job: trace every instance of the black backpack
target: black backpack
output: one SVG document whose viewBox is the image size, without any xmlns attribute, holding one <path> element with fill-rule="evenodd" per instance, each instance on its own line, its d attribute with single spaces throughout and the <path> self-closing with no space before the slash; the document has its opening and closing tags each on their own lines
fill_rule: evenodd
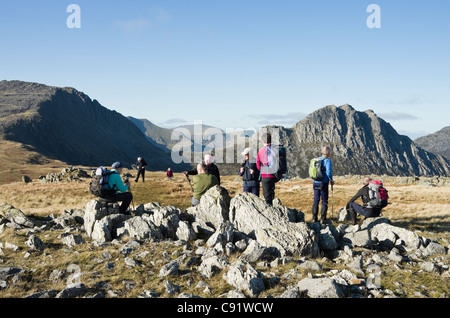
<svg viewBox="0 0 450 318">
<path fill-rule="evenodd" d="M 97 197 L 109 197 L 115 194 L 115 190 L 109 188 L 108 183 L 109 175 L 116 173 L 115 171 L 111 171 L 103 167 L 98 167 L 90 183 L 89 189 L 91 193 L 92 194 Z"/>
<path fill-rule="evenodd" d="M 278 179 L 284 178 L 283 177 L 287 172 L 288 171 L 287 164 L 287 159 L 286 148 L 280 145 L 278 148 L 279 152 L 278 153 L 279 164 L 276 176 L 277 176 Z"/>
</svg>

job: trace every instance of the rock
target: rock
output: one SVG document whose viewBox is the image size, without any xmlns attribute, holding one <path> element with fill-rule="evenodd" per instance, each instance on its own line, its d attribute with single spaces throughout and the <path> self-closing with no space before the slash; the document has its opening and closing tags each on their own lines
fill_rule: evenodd
<svg viewBox="0 0 450 318">
<path fill-rule="evenodd" d="M 263 279 L 263 275 L 252 267 L 249 263 L 246 263 L 241 261 L 237 261 L 228 267 L 228 271 L 224 274 L 224 278 L 228 284 L 246 293 L 251 297 L 257 297 L 261 292 L 265 290 Z"/>
<path fill-rule="evenodd" d="M 344 207 L 340 209 L 338 214 L 337 221 L 342 223 L 345 222 L 349 222 L 351 221 L 351 217 L 349 213 L 348 212 L 345 207 Z"/>
<path fill-rule="evenodd" d="M 309 271 L 320 271 L 322 270 L 322 266 L 316 262 L 315 261 L 307 260 L 301 263 L 302 264 L 297 265 L 297 267 L 308 270 Z"/>
<path fill-rule="evenodd" d="M 251 240 L 247 247 L 240 257 L 240 260 L 246 262 L 257 262 L 257 261 L 262 259 L 266 254 L 267 253 L 267 249 L 266 248 L 261 246 L 257 240 Z"/>
<path fill-rule="evenodd" d="M 392 249 L 389 254 L 388 257 L 391 261 L 393 261 L 397 263 L 399 263 L 403 261 L 403 256 L 402 256 L 397 248 L 392 248 Z"/>
<path fill-rule="evenodd" d="M 191 241 L 196 240 L 197 236 L 192 226 L 189 222 L 185 221 L 179 221 L 177 230 L 176 231 L 175 235 L 178 240 Z"/>
<path fill-rule="evenodd" d="M 62 242 L 68 246 L 68 247 L 72 247 L 76 245 L 83 244 L 84 242 L 84 240 L 82 236 L 80 235 L 68 234 L 70 235 L 64 235 L 62 238 Z"/>
<path fill-rule="evenodd" d="M 0 267 L 0 279 L 5 279 L 9 277 L 17 274 L 22 272 L 24 270 L 19 268 L 13 267 Z"/>
<path fill-rule="evenodd" d="M 446 253 L 446 248 L 442 245 L 439 244 L 435 242 L 430 242 L 427 246 L 423 252 L 424 256 L 441 255 L 445 255 Z"/>
<path fill-rule="evenodd" d="M 375 241 L 376 241 L 383 246 L 390 250 L 391 249 L 395 246 L 395 243 L 397 239 L 397 237 L 390 226 L 385 226 L 385 224 L 378 224 L 373 227 L 371 231 L 371 234 Z"/>
<path fill-rule="evenodd" d="M 179 226 L 181 210 L 173 206 L 166 206 L 162 207 L 159 203 L 149 203 L 144 206 L 146 213 L 142 215 L 142 218 L 150 224 L 150 222 L 159 228 L 163 237 L 167 238 L 176 239 L 176 233 Z"/>
<path fill-rule="evenodd" d="M 217 255 L 204 259 L 198 268 L 199 273 L 204 277 L 209 279 L 210 278 L 218 271 L 227 267 L 229 264 L 225 257 L 222 255 Z"/>
<path fill-rule="evenodd" d="M 81 297 L 85 295 L 87 291 L 87 289 L 84 284 L 80 283 L 75 283 L 67 286 L 61 292 L 56 295 L 56 298 L 72 298 Z"/>
<path fill-rule="evenodd" d="M 261 245 L 278 249 L 281 254 L 296 255 L 317 255 L 319 248 L 315 236 L 314 231 L 310 230 L 304 222 L 293 223 L 297 220 L 297 213 L 290 209 L 279 205 L 270 206 L 261 198 L 249 193 L 237 194 L 231 201 L 230 206 L 230 220 L 238 231 L 242 232 L 252 238 L 257 240 Z"/>
<path fill-rule="evenodd" d="M 378 224 L 373 227 L 371 231 L 372 237 L 378 241 L 383 242 L 384 245 L 388 246 L 392 246 L 393 241 L 392 240 L 393 237 L 392 232 L 399 239 L 404 242 L 405 247 L 412 249 L 418 249 L 422 243 L 421 239 L 415 232 L 402 228 L 391 225 L 386 223 L 381 223 L 383 224 Z M 393 244 L 395 245 L 396 240 Z"/>
<path fill-rule="evenodd" d="M 147 239 L 149 238 L 162 239 L 163 235 L 158 227 L 150 221 L 146 222 L 143 218 L 139 216 L 134 217 L 129 219 L 124 222 L 124 226 L 120 229 L 118 234 L 122 235 L 124 234 L 136 239 L 141 240 Z"/>
<path fill-rule="evenodd" d="M 13 223 L 22 227 L 31 228 L 32 228 L 36 225 L 34 220 L 28 217 L 20 210 L 13 207 L 13 206 L 9 204 L 5 204 L 1 206 L 0 207 L 0 214 L 8 220 Z"/>
<path fill-rule="evenodd" d="M 363 221 L 361 225 L 361 229 L 369 229 L 369 230 L 379 224 L 391 224 L 391 222 L 388 218 L 384 217 L 377 217 L 373 218 L 368 218 Z"/>
<path fill-rule="evenodd" d="M 309 298 L 341 298 L 345 297 L 344 291 L 333 279 L 327 278 L 305 278 L 298 282 L 298 287 L 300 292 L 305 292 Z"/>
<path fill-rule="evenodd" d="M 210 189 L 201 197 L 200 204 L 194 207 L 187 208 L 187 213 L 194 215 L 195 221 L 199 222 L 201 226 L 210 224 L 217 230 L 220 226 L 220 225 L 229 219 L 229 210 L 231 198 L 228 193 L 226 189 L 220 186 L 215 186 Z"/>
<path fill-rule="evenodd" d="M 165 281 L 164 285 L 165 287 L 165 289 L 168 294 L 172 294 L 179 293 L 180 291 L 180 286 L 176 285 L 169 281 Z"/>
<path fill-rule="evenodd" d="M 334 250 L 339 247 L 335 237 L 332 232 L 329 226 L 324 227 L 326 228 L 320 229 L 319 236 L 319 246 L 321 250 Z"/>
<path fill-rule="evenodd" d="M 369 231 L 370 230 L 363 230 L 353 233 L 348 233 L 344 235 L 343 242 L 351 244 L 354 247 L 361 247 L 372 248 L 372 244 L 371 235 Z"/>
<path fill-rule="evenodd" d="M 42 251 L 46 248 L 46 245 L 35 235 L 31 235 L 27 241 L 26 240 L 26 244 L 31 250 Z"/>
<path fill-rule="evenodd" d="M 231 222 L 227 220 L 219 226 L 215 233 L 207 240 L 206 244 L 211 247 L 215 246 L 217 243 L 224 244 L 229 243 L 227 242 L 232 242 L 233 238 L 234 230 L 234 226 Z"/>
<path fill-rule="evenodd" d="M 23 176 L 22 177 L 22 182 L 27 183 L 33 182 L 32 181 L 32 180 L 29 176 L 25 175 Z"/>
<path fill-rule="evenodd" d="M 161 268 L 158 276 L 161 277 L 165 277 L 171 275 L 178 275 L 179 265 L 177 261 L 175 260 L 168 263 Z"/>
<path fill-rule="evenodd" d="M 420 262 L 419 266 L 420 266 L 421 269 L 427 272 L 430 272 L 437 271 L 436 265 L 432 262 Z"/>
</svg>

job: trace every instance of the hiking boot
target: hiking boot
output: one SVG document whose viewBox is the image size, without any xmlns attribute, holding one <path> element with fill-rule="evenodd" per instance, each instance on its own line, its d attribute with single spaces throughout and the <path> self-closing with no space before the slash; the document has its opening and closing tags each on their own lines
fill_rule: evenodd
<svg viewBox="0 0 450 318">
<path fill-rule="evenodd" d="M 312 210 L 312 214 L 313 218 L 312 222 L 317 223 L 318 221 L 318 205 L 314 204 L 313 203 Z"/>
<path fill-rule="evenodd" d="M 355 211 L 351 208 L 348 211 L 348 212 L 350 216 L 350 222 L 352 225 L 356 225 L 357 223 L 357 216 Z"/>
<path fill-rule="evenodd" d="M 322 205 L 321 210 L 321 224 L 326 224 L 327 222 L 327 218 L 326 218 L 328 207 L 327 205 Z"/>
</svg>

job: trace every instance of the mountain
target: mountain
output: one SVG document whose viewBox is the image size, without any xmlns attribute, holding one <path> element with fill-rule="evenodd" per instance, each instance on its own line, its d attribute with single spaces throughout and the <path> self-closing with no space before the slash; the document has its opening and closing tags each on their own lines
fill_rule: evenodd
<svg viewBox="0 0 450 318">
<path fill-rule="evenodd" d="M 143 156 L 149 164 L 150 170 L 166 170 L 170 165 L 175 171 L 185 168 L 173 165 L 169 154 L 151 144 L 140 130 L 129 120 L 118 112 L 107 109 L 94 99 L 73 88 L 62 88 L 33 83 L 18 81 L 0 81 L 0 138 L 21 143 L 30 147 L 35 151 L 45 156 L 63 161 L 70 165 L 109 166 L 116 161 L 122 161 L 127 167 L 136 162 L 137 156 Z"/>
<path fill-rule="evenodd" d="M 334 175 L 358 174 L 362 175 L 366 174 L 410 176 L 414 175 L 421 176 L 450 176 L 449 160 L 418 147 L 409 137 L 398 134 L 394 128 L 371 110 L 367 110 L 363 112 L 357 111 L 350 105 L 345 105 L 338 107 L 331 105 L 319 109 L 310 114 L 290 128 L 279 126 L 269 126 L 261 128 L 258 132 L 243 139 L 244 132 L 227 135 L 223 134 L 221 141 L 211 146 L 210 137 L 206 135 L 203 141 L 203 151 L 216 154 L 216 160 L 223 163 L 217 164 L 222 174 L 237 174 L 239 163 L 243 160 L 242 151 L 247 147 L 251 147 L 256 150 L 262 147 L 259 138 L 264 131 L 270 130 L 279 135 L 278 142 L 286 146 L 289 172 L 289 177 L 297 177 L 307 178 L 310 160 L 321 155 L 321 149 L 323 145 L 330 145 L 332 149 L 333 171 Z M 161 128 L 153 124 L 143 124 L 146 120 L 139 120 L 138 126 L 146 127 L 144 133 L 155 141 L 164 144 L 170 151 L 174 144 L 168 142 L 168 137 L 174 131 Z M 191 129 L 183 135 L 185 140 L 194 152 L 192 127 L 187 127 Z M 197 130 L 206 134 L 210 128 L 218 133 L 222 131 L 204 125 Z M 231 153 L 232 163 L 226 156 Z"/>
<path fill-rule="evenodd" d="M 437 155 L 440 155 L 450 159 L 450 126 L 448 126 L 432 134 L 415 139 L 414 142 L 416 145 L 424 149 Z"/>
<path fill-rule="evenodd" d="M 363 175 L 368 174 L 409 176 L 413 175 L 422 176 L 432 176 L 436 175 L 445 176 L 450 176 L 449 161 L 443 157 L 426 151 L 415 144 L 409 137 L 399 135 L 391 125 L 376 115 L 371 109 L 363 112 L 357 111 L 350 105 L 345 105 L 338 107 L 333 105 L 324 107 L 310 114 L 291 128 L 278 127 L 281 143 L 287 147 L 288 166 L 291 175 L 296 176 L 307 177 L 309 162 L 312 158 L 320 156 L 322 145 L 328 145 L 332 147 L 333 175 L 359 174 Z"/>
</svg>

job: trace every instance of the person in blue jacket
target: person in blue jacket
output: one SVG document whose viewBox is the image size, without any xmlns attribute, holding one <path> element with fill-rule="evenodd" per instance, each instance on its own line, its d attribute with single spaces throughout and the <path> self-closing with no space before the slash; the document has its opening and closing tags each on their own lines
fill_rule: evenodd
<svg viewBox="0 0 450 318">
<path fill-rule="evenodd" d="M 323 159 L 322 163 L 322 167 L 323 181 L 313 181 L 314 196 L 314 200 L 312 208 L 313 222 L 318 222 L 318 214 L 320 199 L 322 202 L 320 221 L 322 224 L 326 224 L 327 217 L 329 189 L 329 184 L 334 185 L 332 173 L 332 163 L 329 157 L 331 153 L 331 148 L 328 146 L 324 146 L 322 149 L 322 156 L 318 159 Z"/>
<path fill-rule="evenodd" d="M 115 190 L 115 194 L 110 197 L 105 199 L 109 199 L 113 201 L 120 201 L 122 202 L 119 209 L 119 212 L 126 215 L 130 215 L 131 213 L 126 211 L 132 201 L 132 193 L 127 191 L 130 189 L 130 184 L 128 180 L 124 183 L 121 177 L 121 174 L 123 170 L 123 166 L 120 162 L 116 162 L 111 165 L 111 170 L 113 173 L 109 175 L 108 180 L 108 184 L 109 188 Z"/>
<path fill-rule="evenodd" d="M 254 161 L 252 155 L 252 148 L 246 148 L 242 154 L 244 155 L 245 159 L 244 163 L 242 163 L 239 171 L 239 175 L 243 177 L 243 192 L 249 192 L 254 194 L 259 197 L 260 193 L 260 183 L 259 179 L 260 173 L 255 162 Z"/>
</svg>

